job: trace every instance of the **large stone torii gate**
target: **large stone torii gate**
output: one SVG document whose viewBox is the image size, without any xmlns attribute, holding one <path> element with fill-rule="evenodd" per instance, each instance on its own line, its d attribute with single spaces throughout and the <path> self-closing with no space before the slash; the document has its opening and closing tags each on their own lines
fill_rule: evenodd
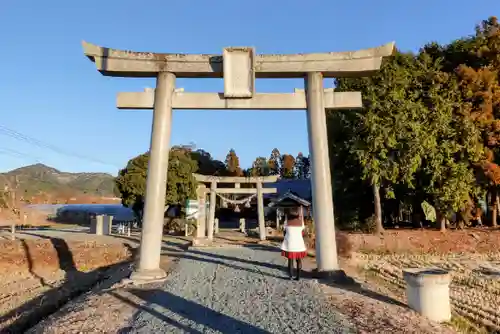
<svg viewBox="0 0 500 334">
<path fill-rule="evenodd" d="M 316 241 L 317 270 L 326 274 L 339 272 L 336 248 L 333 204 L 325 109 L 350 109 L 362 107 L 361 94 L 357 92 L 336 92 L 324 89 L 323 77 L 355 77 L 372 75 L 380 68 L 383 58 L 392 55 L 396 46 L 392 42 L 377 48 L 348 52 L 278 55 L 256 55 L 254 49 L 249 47 L 225 48 L 222 55 L 190 54 L 167 54 L 116 50 L 83 42 L 84 53 L 96 66 L 98 71 L 106 76 L 123 77 L 156 77 L 156 88 L 140 92 L 118 93 L 117 103 L 118 109 L 154 109 L 146 192 L 146 198 L 139 261 L 131 279 L 138 281 L 162 279 L 167 274 L 159 267 L 162 238 L 162 233 L 172 114 L 172 109 L 272 109 L 287 110 L 306 109 L 310 154 Z M 255 93 L 255 78 L 305 78 L 305 89 L 285 94 Z M 175 80 L 177 78 L 224 78 L 224 93 L 186 93 L 181 89 L 175 89 Z"/>
</svg>

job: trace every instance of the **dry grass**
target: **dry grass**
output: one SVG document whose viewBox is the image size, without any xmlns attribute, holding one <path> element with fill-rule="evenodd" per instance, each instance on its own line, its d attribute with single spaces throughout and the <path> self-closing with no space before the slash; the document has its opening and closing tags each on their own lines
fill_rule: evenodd
<svg viewBox="0 0 500 334">
<path fill-rule="evenodd" d="M 106 244 L 94 241 L 90 242 L 76 241 L 65 241 L 61 239 L 36 239 L 34 240 L 26 240 L 4 241 L 0 242 L 0 273 L 25 272 L 53 271 L 61 269 L 66 270 L 70 270 L 74 269 L 85 272 L 106 266 L 118 263 L 125 259 L 129 258 L 130 254 L 127 248 L 120 243 Z"/>
<path fill-rule="evenodd" d="M 0 247 L 0 332 L 22 332 L 27 328 L 33 325 L 43 317 L 55 311 L 68 300 L 87 290 L 119 268 L 121 263 L 130 260 L 131 255 L 127 247 L 119 243 L 106 244 L 95 242 L 85 242 L 65 241 L 61 239 L 37 239 L 31 240 L 1 241 Z"/>
<path fill-rule="evenodd" d="M 500 267 L 500 252 L 487 254 L 447 255 L 418 255 L 404 254 L 382 255 L 359 255 L 358 260 L 364 270 L 369 272 L 384 284 L 389 284 L 399 295 L 404 295 L 405 283 L 402 276 L 402 269 L 413 267 L 437 267 L 450 271 L 453 278 L 450 288 L 450 299 L 454 313 L 479 328 L 486 329 L 490 332 L 500 332 L 500 293 L 500 280 L 488 274 L 483 268 Z M 455 324 L 462 326 L 464 322 L 456 319 Z"/>
<path fill-rule="evenodd" d="M 349 240 L 353 247 L 354 255 L 351 262 L 360 268 L 362 277 L 374 286 L 387 287 L 389 291 L 401 301 L 405 303 L 405 283 L 402 277 L 402 269 L 410 267 L 437 267 L 449 270 L 453 277 L 450 293 L 452 308 L 454 315 L 450 325 L 460 333 L 477 333 L 500 332 L 500 280 L 491 275 L 487 274 L 484 268 L 496 268 L 500 271 L 500 231 L 491 229 L 469 229 L 442 233 L 438 231 L 416 230 L 387 231 L 381 236 L 365 234 L 349 234 Z"/>
<path fill-rule="evenodd" d="M 381 236 L 371 234 L 351 233 L 348 236 L 354 252 L 379 253 L 389 254 L 396 253 L 428 253 L 439 254 L 462 253 L 485 253 L 495 250 L 499 250 L 500 240 L 500 229 L 476 228 L 475 229 L 457 230 L 450 230 L 444 233 L 434 230 L 388 230 Z"/>
</svg>

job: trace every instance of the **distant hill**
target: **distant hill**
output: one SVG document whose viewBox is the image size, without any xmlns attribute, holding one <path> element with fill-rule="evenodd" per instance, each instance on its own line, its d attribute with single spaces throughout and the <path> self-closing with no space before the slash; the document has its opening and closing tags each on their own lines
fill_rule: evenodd
<svg viewBox="0 0 500 334">
<path fill-rule="evenodd" d="M 77 196 L 82 195 L 110 197 L 114 197 L 114 176 L 104 173 L 74 173 L 62 172 L 54 168 L 41 164 L 34 164 L 9 171 L 5 173 L 0 173 L 0 187 L 7 182 L 13 185 L 17 177 L 18 187 L 18 192 L 23 193 L 27 196 L 34 196 L 40 193 L 44 193 L 62 196 Z"/>
</svg>

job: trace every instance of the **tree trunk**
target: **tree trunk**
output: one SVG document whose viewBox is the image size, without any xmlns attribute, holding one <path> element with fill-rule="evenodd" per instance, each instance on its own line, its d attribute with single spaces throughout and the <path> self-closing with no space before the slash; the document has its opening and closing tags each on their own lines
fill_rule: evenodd
<svg viewBox="0 0 500 334">
<path fill-rule="evenodd" d="M 372 183 L 372 187 L 374 198 L 375 224 L 376 224 L 375 228 L 375 232 L 378 233 L 383 233 L 384 229 L 382 225 L 382 210 L 381 206 L 380 189 L 379 185 Z"/>
<path fill-rule="evenodd" d="M 493 202 L 492 209 L 492 225 L 493 227 L 497 227 L 498 226 L 497 222 L 498 208 L 497 204 L 498 200 L 498 193 L 496 187 L 494 187 L 492 191 L 492 204 Z"/>
</svg>

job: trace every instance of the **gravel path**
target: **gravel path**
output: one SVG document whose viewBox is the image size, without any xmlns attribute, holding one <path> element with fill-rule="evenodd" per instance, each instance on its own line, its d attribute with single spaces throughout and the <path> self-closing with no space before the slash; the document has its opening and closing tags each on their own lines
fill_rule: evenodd
<svg viewBox="0 0 500 334">
<path fill-rule="evenodd" d="M 126 332 L 131 333 L 317 333 L 354 333 L 353 325 L 346 318 L 331 307 L 315 280 L 303 279 L 299 282 L 288 280 L 285 270 L 285 261 L 277 251 L 261 248 L 242 248 L 207 250 L 194 250 L 184 253 L 176 268 L 169 276 L 168 280 L 156 289 L 135 289 L 130 292 L 148 303 L 137 314 Z"/>
</svg>

